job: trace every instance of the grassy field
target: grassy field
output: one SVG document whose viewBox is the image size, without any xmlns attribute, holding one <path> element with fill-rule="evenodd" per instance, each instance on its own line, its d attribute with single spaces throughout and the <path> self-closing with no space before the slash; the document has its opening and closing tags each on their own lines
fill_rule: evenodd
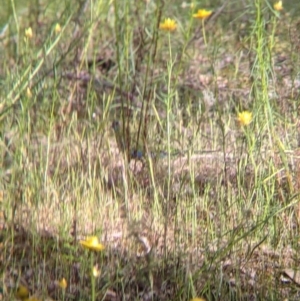
<svg viewBox="0 0 300 301">
<path fill-rule="evenodd" d="M 300 94 L 300 33 L 299 4 L 294 1 L 279 3 L 265 0 L 165 1 L 102 0 L 26 1 L 10 0 L 1 13 L 0 31 L 0 156 L 0 300 L 125 300 L 207 300 L 300 300 Z"/>
</svg>

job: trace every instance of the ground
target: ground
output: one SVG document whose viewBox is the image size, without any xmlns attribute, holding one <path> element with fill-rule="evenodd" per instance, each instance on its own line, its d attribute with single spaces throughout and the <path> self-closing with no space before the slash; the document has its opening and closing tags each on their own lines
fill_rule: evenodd
<svg viewBox="0 0 300 301">
<path fill-rule="evenodd" d="M 68 1 L 63 4 L 54 2 L 48 6 L 41 1 L 33 2 L 24 7 L 18 2 L 6 12 L 9 17 L 2 30 L 1 60 L 0 147 L 1 162 L 0 237 L 0 266 L 2 300 L 27 299 L 16 295 L 18 286 L 25 286 L 31 295 L 43 300 L 190 300 L 196 297 L 208 300 L 299 300 L 299 233 L 300 211 L 299 198 L 300 180 L 299 23 L 296 14 L 298 8 L 286 2 L 282 11 L 274 10 L 273 2 L 253 1 L 205 1 L 195 3 L 142 1 L 135 3 L 131 1 Z M 106 249 L 100 252 L 85 250 L 79 242 L 92 235 L 98 237 Z M 174 21 L 177 26 L 172 32 L 161 26 L 166 17 Z M 200 8 L 213 13 L 203 20 L 193 17 Z M 67 287 L 62 289 L 59 284 L 62 278 L 67 279 Z M 240 113 L 248 115 L 246 122 L 239 118 Z M 91 264 L 99 273 L 91 276 Z M 120 125 L 118 133 L 114 124 Z"/>
</svg>

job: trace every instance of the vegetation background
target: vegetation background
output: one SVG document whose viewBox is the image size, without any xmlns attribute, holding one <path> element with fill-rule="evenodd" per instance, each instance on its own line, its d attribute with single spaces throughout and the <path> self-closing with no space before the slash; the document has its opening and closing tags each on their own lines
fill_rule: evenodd
<svg viewBox="0 0 300 301">
<path fill-rule="evenodd" d="M 0 157 L 0 297 L 4 300 L 191 300 L 299 300 L 300 152 L 299 90 L 300 4 L 296 1 L 283 1 L 281 10 L 274 9 L 275 2 L 264 0 L 166 1 L 100 0 L 28 1 L 6 0 L 0 13 Z M 97 236 L 106 248 L 97 254 L 83 249 L 78 242 L 90 235 Z M 167 18 L 173 19 L 174 31 L 161 27 Z M 199 9 L 213 12 L 206 18 L 195 18 Z"/>
</svg>

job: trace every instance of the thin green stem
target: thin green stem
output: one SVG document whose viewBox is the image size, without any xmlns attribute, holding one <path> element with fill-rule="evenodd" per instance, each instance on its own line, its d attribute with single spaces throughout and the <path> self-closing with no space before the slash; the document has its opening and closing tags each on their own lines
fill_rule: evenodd
<svg viewBox="0 0 300 301">
<path fill-rule="evenodd" d="M 93 274 L 94 262 L 94 254 L 95 253 L 91 252 L 91 264 L 90 268 L 91 268 L 90 270 L 91 274 L 91 278 L 92 294 L 92 301 L 95 301 L 95 278 Z"/>
<path fill-rule="evenodd" d="M 166 248 L 167 242 L 167 237 L 169 218 L 169 203 L 170 199 L 171 181 L 171 134 L 172 130 L 171 123 L 172 101 L 172 79 L 173 65 L 172 54 L 171 39 L 171 35 L 170 32 L 168 36 L 169 42 L 169 60 L 170 60 L 168 64 L 168 89 L 166 102 L 167 116 L 167 143 L 168 163 L 168 167 L 167 190 L 167 195 L 165 207 L 165 215 L 164 248 L 164 257 L 167 258 L 166 250 L 168 249 Z"/>
</svg>

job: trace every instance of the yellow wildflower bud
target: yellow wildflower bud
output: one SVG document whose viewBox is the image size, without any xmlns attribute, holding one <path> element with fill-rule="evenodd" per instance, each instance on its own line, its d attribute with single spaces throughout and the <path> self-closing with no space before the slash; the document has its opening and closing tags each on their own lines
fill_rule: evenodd
<svg viewBox="0 0 300 301">
<path fill-rule="evenodd" d="M 65 278 L 63 278 L 58 282 L 58 286 L 63 289 L 66 289 L 67 287 L 67 282 Z"/>
<path fill-rule="evenodd" d="M 26 93 L 27 97 L 30 98 L 32 97 L 32 93 L 30 88 L 28 87 L 27 86 Z"/>
<path fill-rule="evenodd" d="M 33 36 L 33 32 L 31 27 L 30 27 L 26 29 L 25 30 L 25 37 L 29 39 L 31 39 Z"/>
<path fill-rule="evenodd" d="M 56 34 L 60 33 L 61 31 L 61 27 L 59 23 L 58 22 L 55 26 L 55 29 L 54 30 Z"/>
<path fill-rule="evenodd" d="M 279 1 L 273 4 L 275 5 L 273 6 L 274 8 L 274 10 L 279 11 L 283 10 L 283 8 L 282 1 Z"/>
<path fill-rule="evenodd" d="M 101 272 L 98 266 L 99 265 L 97 265 L 93 267 L 92 272 L 93 276 L 96 278 L 100 276 Z"/>
</svg>

